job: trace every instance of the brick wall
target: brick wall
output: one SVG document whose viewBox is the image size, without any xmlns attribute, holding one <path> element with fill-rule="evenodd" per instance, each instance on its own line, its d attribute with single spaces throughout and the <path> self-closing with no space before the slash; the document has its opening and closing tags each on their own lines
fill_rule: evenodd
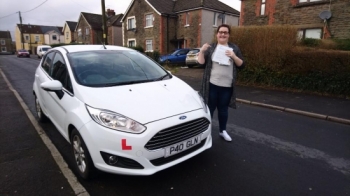
<svg viewBox="0 0 350 196">
<path fill-rule="evenodd" d="M 332 13 L 332 18 L 328 20 L 329 31 L 330 31 L 332 37 L 337 38 L 346 39 L 344 38 L 350 39 L 350 0 L 331 0 L 333 1 L 326 0 L 318 2 L 306 3 L 302 3 L 298 4 L 298 0 L 266 0 L 266 4 L 265 15 L 260 16 L 260 12 L 261 0 L 243 0 L 241 6 L 241 17 L 240 24 L 244 26 L 253 25 L 273 25 L 286 24 L 295 25 L 302 29 L 309 28 L 322 28 L 324 25 L 324 21 L 318 17 L 321 12 L 330 8 Z"/>
<path fill-rule="evenodd" d="M 199 35 L 197 34 L 200 32 L 200 28 L 199 24 L 201 23 L 201 17 L 200 19 L 201 11 L 202 10 L 197 10 L 188 12 L 188 25 L 186 25 L 186 13 L 183 13 L 178 15 L 177 29 L 177 38 L 180 39 L 184 39 L 186 43 L 182 46 L 185 48 L 195 48 L 199 46 L 198 39 L 197 39 Z"/>
</svg>

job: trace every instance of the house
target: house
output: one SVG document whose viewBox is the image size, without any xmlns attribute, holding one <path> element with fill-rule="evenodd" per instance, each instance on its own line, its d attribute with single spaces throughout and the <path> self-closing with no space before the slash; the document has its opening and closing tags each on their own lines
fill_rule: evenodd
<svg viewBox="0 0 350 196">
<path fill-rule="evenodd" d="M 70 21 L 66 21 L 63 27 L 62 33 L 64 36 L 64 43 L 68 44 L 70 43 L 74 43 L 76 40 L 77 35 L 76 34 L 75 29 L 77 25 L 77 22 Z"/>
<path fill-rule="evenodd" d="M 102 15 L 89 13 L 81 12 L 78 22 L 75 29 L 77 33 L 77 43 L 86 44 L 103 44 L 103 28 Z M 118 33 L 118 27 L 114 28 L 115 25 L 120 25 L 116 21 L 121 15 L 115 15 L 114 11 L 108 9 L 106 15 L 106 23 L 109 24 L 107 34 L 107 40 L 108 44 L 112 45 L 116 45 L 118 43 L 118 39 L 122 41 L 121 31 L 120 27 Z"/>
<path fill-rule="evenodd" d="M 123 27 L 123 45 L 131 47 L 140 45 L 147 51 L 158 51 L 162 54 L 168 53 L 178 48 L 192 48 L 201 47 L 204 43 L 213 41 L 214 33 L 218 25 L 225 23 L 234 26 L 238 26 L 239 22 L 239 11 L 217 0 L 132 0 L 122 19 Z"/>
<path fill-rule="evenodd" d="M 49 45 L 54 44 L 65 43 L 64 35 L 62 35 L 61 31 L 53 30 L 49 31 L 44 34 L 44 37 L 45 43 Z"/>
<path fill-rule="evenodd" d="M 57 42 L 58 39 L 61 40 L 61 37 L 58 37 L 58 35 L 61 35 L 62 29 L 62 27 L 52 26 L 35 25 L 31 24 L 17 24 L 16 27 L 15 32 L 16 48 L 19 49 L 24 49 L 29 50 L 33 55 L 34 53 L 32 52 L 36 52 L 36 47 L 39 45 L 49 45 Z M 52 37 L 49 39 L 45 39 L 46 35 L 56 36 L 56 40 Z M 52 31 L 57 32 L 53 34 L 54 33 Z"/>
<path fill-rule="evenodd" d="M 123 16 L 123 14 L 121 14 L 115 15 L 115 14 L 114 10 L 109 9 L 108 8 L 106 13 L 108 18 L 107 22 L 108 32 L 108 44 L 111 45 L 115 45 L 122 46 L 122 25 L 121 20 Z"/>
<path fill-rule="evenodd" d="M 300 37 L 307 38 L 327 38 L 331 37 L 341 39 L 350 39 L 350 11 L 350 5 L 349 0 L 286 0 L 282 1 L 270 0 L 242 0 L 241 5 L 241 10 L 240 25 L 244 26 L 255 25 L 293 25 L 298 28 Z"/>
<path fill-rule="evenodd" d="M 13 46 L 13 42 L 11 36 L 10 31 L 0 31 L 0 49 L 1 47 L 0 53 L 3 54 L 11 54 L 15 50 Z"/>
</svg>

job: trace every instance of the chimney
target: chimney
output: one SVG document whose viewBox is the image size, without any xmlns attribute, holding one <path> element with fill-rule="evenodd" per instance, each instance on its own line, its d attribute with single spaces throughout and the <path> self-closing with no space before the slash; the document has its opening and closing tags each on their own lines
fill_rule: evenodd
<svg viewBox="0 0 350 196">
<path fill-rule="evenodd" d="M 115 13 L 113 9 L 107 9 L 107 15 L 108 17 L 115 16 Z"/>
</svg>

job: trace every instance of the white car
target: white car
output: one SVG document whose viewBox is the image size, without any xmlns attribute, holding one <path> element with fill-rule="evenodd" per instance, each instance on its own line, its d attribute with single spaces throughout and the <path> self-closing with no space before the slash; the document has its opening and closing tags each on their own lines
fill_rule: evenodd
<svg viewBox="0 0 350 196">
<path fill-rule="evenodd" d="M 204 151 L 212 146 L 211 127 L 211 119 L 209 110 L 198 93 L 187 84 L 164 69 L 154 61 L 142 54 L 134 50 L 116 46 L 86 45 L 74 45 L 53 48 L 44 56 L 36 70 L 33 91 L 35 97 L 36 109 L 39 121 L 51 120 L 58 130 L 71 145 L 77 172 L 84 180 L 92 176 L 96 169 L 111 173 L 130 175 L 149 175 L 182 162 Z"/>
</svg>

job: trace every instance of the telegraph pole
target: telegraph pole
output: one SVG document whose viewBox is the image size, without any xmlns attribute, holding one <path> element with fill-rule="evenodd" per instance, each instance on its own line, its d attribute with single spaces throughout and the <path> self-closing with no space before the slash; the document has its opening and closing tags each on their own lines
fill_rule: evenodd
<svg viewBox="0 0 350 196">
<path fill-rule="evenodd" d="M 103 28 L 102 26 L 103 32 L 103 41 L 105 45 L 108 45 L 107 38 L 108 31 L 106 23 L 105 5 L 105 0 L 101 0 L 102 10 L 102 16 Z"/>
<path fill-rule="evenodd" d="M 20 26 L 21 41 L 22 43 L 22 49 L 26 49 L 24 47 L 24 42 L 23 31 L 22 33 L 23 29 L 22 22 L 21 12 L 19 11 Z"/>
</svg>

